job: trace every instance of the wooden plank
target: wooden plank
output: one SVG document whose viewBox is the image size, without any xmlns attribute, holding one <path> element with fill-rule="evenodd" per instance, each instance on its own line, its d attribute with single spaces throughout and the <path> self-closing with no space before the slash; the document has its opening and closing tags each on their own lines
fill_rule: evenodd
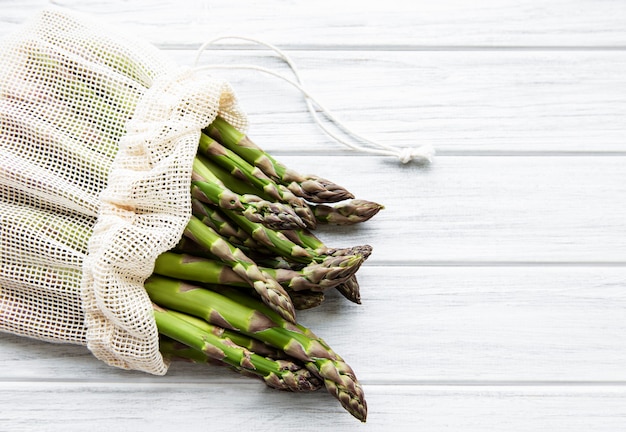
<svg viewBox="0 0 626 432">
<path fill-rule="evenodd" d="M 560 262 L 599 262 L 626 263 L 626 208 L 623 204 L 626 194 L 626 173 L 622 157 L 441 157 L 432 166 L 402 165 L 398 161 L 367 157 L 285 157 L 280 160 L 302 172 L 313 172 L 347 187 L 358 197 L 382 203 L 387 207 L 365 225 L 349 228 L 320 228 L 320 237 L 330 246 L 370 244 L 376 249 L 369 261 L 373 263 L 420 263 L 441 262 L 454 263 L 527 262 L 531 263 Z"/>
<path fill-rule="evenodd" d="M 491 47 L 516 46 L 623 47 L 626 43 L 624 24 L 626 17 L 626 5 L 618 0 L 605 0 L 599 5 L 593 2 L 560 0 L 548 2 L 537 0 L 522 2 L 514 0 L 493 0 L 471 3 L 460 0 L 443 0 L 438 2 L 393 0 L 384 2 L 337 1 L 325 0 L 313 3 L 299 2 L 286 3 L 267 0 L 250 3 L 244 0 L 208 3 L 199 0 L 177 1 L 170 0 L 125 2 L 118 0 L 99 2 L 83 2 L 76 0 L 55 0 L 55 4 L 74 10 L 96 14 L 109 21 L 122 24 L 140 36 L 158 44 L 171 46 L 194 45 L 221 34 L 243 34 L 293 46 L 340 46 L 418 47 L 482 46 Z M 44 0 L 3 0 L 0 4 L 0 35 L 12 30 L 18 24 L 48 3 Z"/>
<path fill-rule="evenodd" d="M 626 85 L 626 52 L 555 52 L 533 51 L 499 52 L 390 52 L 364 51 L 326 52 L 294 51 L 289 53 L 297 64 L 309 91 L 323 104 L 355 131 L 367 137 L 390 145 L 405 146 L 433 145 L 440 154 L 489 154 L 543 152 L 626 152 L 626 123 L 622 121 L 626 108 Z M 345 147 L 332 141 L 317 128 L 306 111 L 302 96 L 288 84 L 256 71 L 233 71 L 220 70 L 211 72 L 231 83 L 251 121 L 250 135 L 271 151 L 344 151 Z M 291 78 L 286 66 L 267 53 L 248 51 L 211 51 L 203 54 L 200 64 L 228 65 L 234 63 L 255 64 L 278 71 Z M 194 51 L 166 52 L 181 65 L 192 65 L 195 57 Z"/>
<path fill-rule="evenodd" d="M 336 293 L 331 293 L 322 307 L 298 313 L 299 321 L 311 328 L 348 361 L 365 385 L 396 384 L 471 383 L 475 384 L 506 383 L 571 383 L 626 382 L 626 352 L 624 311 L 626 304 L 623 268 L 599 267 L 392 267 L 366 266 L 359 271 L 363 304 L 354 306 Z M 164 378 L 107 367 L 88 354 L 86 348 L 42 343 L 3 334 L 0 340 L 0 388 L 6 383 L 24 381 L 46 381 L 143 383 L 194 382 L 210 385 L 227 382 L 237 384 L 249 381 L 227 370 L 175 363 Z"/>
<path fill-rule="evenodd" d="M 358 133 L 384 143 L 399 146 L 433 145 L 440 154 L 496 154 L 626 152 L 626 124 L 623 120 L 626 102 L 626 51 L 463 51 L 425 52 L 401 51 L 290 51 L 313 95 Z M 260 72 L 219 70 L 212 73 L 231 82 L 239 97 L 243 109 L 250 117 L 252 137 L 271 152 L 306 152 L 345 153 L 345 147 L 333 142 L 317 128 L 306 111 L 302 96 L 289 85 Z M 291 77 L 287 69 L 274 57 L 263 51 L 207 51 L 200 64 L 250 63 L 275 69 Z M 192 65 L 195 57 L 194 50 L 165 52 L 181 65 Z"/>
<path fill-rule="evenodd" d="M 126 385 L 118 383 L 73 383 L 27 382 L 5 384 L 0 391 L 0 401 L 4 409 L 0 412 L 0 423 L 5 431 L 44 430 L 53 431 L 116 430 L 149 431 L 178 428 L 188 430 L 209 428 L 213 430 L 298 431 L 357 431 L 367 427 L 374 430 L 414 431 L 416 427 L 425 431 L 437 431 L 445 429 L 469 431 L 502 430 L 512 431 L 553 430 L 612 432 L 621 429 L 626 411 L 626 392 L 623 386 L 558 387 L 474 386 L 366 386 L 369 414 L 367 425 L 363 425 L 343 411 L 337 402 L 323 391 L 310 394 L 292 394 L 267 390 L 251 385 L 218 384 L 211 387 L 200 384 L 146 384 Z"/>
</svg>

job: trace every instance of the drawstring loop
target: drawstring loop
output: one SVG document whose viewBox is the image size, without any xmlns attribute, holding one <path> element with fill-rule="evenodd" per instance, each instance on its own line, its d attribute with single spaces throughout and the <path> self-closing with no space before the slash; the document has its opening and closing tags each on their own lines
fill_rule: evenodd
<svg viewBox="0 0 626 432">
<path fill-rule="evenodd" d="M 294 62 L 284 51 L 273 45 L 256 39 L 239 36 L 222 36 L 205 42 L 198 50 L 193 66 L 194 70 L 228 69 L 251 70 L 264 73 L 280 79 L 294 87 L 304 96 L 308 111 L 316 124 L 324 133 L 337 142 L 355 151 L 386 156 L 393 156 L 397 158 L 404 164 L 414 161 L 431 163 L 436 152 L 432 145 L 428 144 L 417 147 L 398 147 L 371 140 L 354 132 L 332 114 L 330 110 L 321 104 L 304 86 L 299 71 Z M 202 53 L 211 46 L 228 39 L 240 40 L 263 46 L 272 51 L 290 68 L 294 76 L 295 81 L 275 71 L 261 66 L 249 64 L 205 65 L 197 66 Z M 346 135 L 371 146 L 363 146 L 346 140 L 329 129 L 318 116 L 318 109 L 332 123 Z"/>
</svg>

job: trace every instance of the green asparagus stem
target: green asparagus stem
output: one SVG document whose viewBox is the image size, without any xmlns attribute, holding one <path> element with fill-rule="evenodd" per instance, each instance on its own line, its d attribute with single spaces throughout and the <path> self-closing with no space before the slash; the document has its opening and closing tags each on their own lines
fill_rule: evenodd
<svg viewBox="0 0 626 432">
<path fill-rule="evenodd" d="M 146 290 L 152 301 L 158 305 L 207 320 L 211 324 L 241 332 L 282 350 L 286 353 L 303 362 L 310 371 L 322 378 L 329 393 L 338 399 L 343 407 L 359 420 L 365 421 L 367 409 L 363 391 L 353 371 L 348 364 L 319 338 L 313 339 L 297 329 L 289 329 L 274 321 L 257 309 L 251 308 L 215 292 L 178 281 L 153 275 L 145 283 Z"/>
<path fill-rule="evenodd" d="M 288 239 L 299 245 L 313 249 L 320 254 L 338 254 L 337 250 L 329 248 L 314 235 L 310 231 L 304 230 L 289 230 L 280 232 L 288 238 Z M 361 304 L 360 291 L 355 272 L 349 277 L 340 278 L 340 277 L 333 278 L 334 281 L 341 281 L 337 284 L 328 284 L 325 288 L 334 287 L 347 299 L 357 304 Z M 358 247 L 351 249 L 357 256 L 362 256 L 364 260 L 368 258 L 372 251 L 372 247 L 366 246 Z M 275 267 L 285 264 L 276 262 L 272 260 L 271 265 Z M 287 262 L 287 268 L 290 268 Z"/>
<path fill-rule="evenodd" d="M 256 195 L 263 199 L 270 201 L 274 201 L 276 199 L 267 194 L 261 189 L 240 178 L 234 176 L 229 172 L 209 158 L 201 154 L 198 155 L 204 166 L 212 172 L 215 177 L 221 181 L 224 186 L 236 193 L 244 195 L 248 194 L 251 195 Z"/>
<path fill-rule="evenodd" d="M 204 164 L 201 157 L 196 157 L 193 163 L 192 186 L 192 197 L 196 199 L 238 212 L 250 220 L 278 229 L 285 229 L 305 227 L 306 225 L 296 213 L 291 206 L 276 202 L 269 201 L 255 195 L 240 195 L 227 188 Z"/>
<path fill-rule="evenodd" d="M 234 177 L 246 181 L 276 201 L 283 202 L 290 205 L 298 216 L 305 222 L 307 227 L 311 228 L 315 228 L 316 224 L 316 220 L 309 206 L 305 203 L 303 199 L 293 194 L 289 189 L 282 185 L 276 183 L 268 177 L 257 167 L 251 165 L 235 153 L 203 133 L 202 132 L 199 145 L 199 151 L 227 171 Z"/>
<path fill-rule="evenodd" d="M 341 250 L 346 251 L 351 251 L 360 254 L 366 260 L 371 254 L 372 250 L 371 246 L 367 245 L 359 246 L 348 249 L 331 248 L 326 245 L 316 236 L 309 230 L 305 229 L 292 229 L 290 230 L 280 230 L 280 234 L 291 242 L 308 250 L 314 251 L 314 255 L 339 254 Z M 253 225 L 249 225 L 249 229 L 245 230 L 249 233 Z M 244 229 L 247 224 L 241 224 Z"/>
<path fill-rule="evenodd" d="M 156 259 L 153 272 L 160 275 L 178 279 L 201 283 L 220 284 L 238 287 L 248 287 L 249 283 L 229 266 L 219 261 L 205 257 L 169 252 L 164 252 Z M 329 259 L 327 265 L 312 263 L 298 270 L 264 267 L 260 266 L 259 269 L 276 280 L 285 288 L 290 290 L 289 297 L 293 299 L 293 292 L 304 291 L 322 292 L 346 282 L 353 274 L 353 266 L 358 257 L 352 257 L 348 259 L 342 257 L 334 258 L 337 262 L 337 266 L 332 266 Z"/>
<path fill-rule="evenodd" d="M 213 229 L 232 244 L 240 247 L 244 247 L 249 250 L 251 249 L 258 252 L 269 253 L 268 250 L 253 239 L 240 227 L 235 224 L 229 219 L 215 206 L 209 205 L 197 199 L 192 199 L 192 211 L 193 215 L 202 221 L 206 225 Z"/>
<path fill-rule="evenodd" d="M 248 336 L 237 331 L 226 329 L 210 324 L 206 320 L 190 315 L 174 311 L 170 311 L 175 315 L 193 325 L 205 331 L 212 332 L 218 332 L 221 337 L 228 338 L 236 344 L 245 348 L 256 354 L 276 360 L 281 359 L 288 359 L 295 361 L 282 351 L 259 340 Z"/>
<path fill-rule="evenodd" d="M 312 175 L 302 175 L 297 172 L 286 167 L 260 148 L 245 135 L 220 117 L 217 117 L 213 123 L 206 129 L 206 133 L 221 144 L 236 153 L 250 164 L 259 168 L 267 176 L 285 186 L 296 195 L 314 203 L 322 203 L 337 202 L 355 197 L 344 188 L 328 180 Z"/>
<path fill-rule="evenodd" d="M 309 231 L 300 229 L 301 230 L 284 230 L 280 232 L 288 238 L 288 239 L 299 245 L 313 249 L 320 254 L 333 253 L 333 249 L 328 248 L 325 244 Z M 345 297 L 351 301 L 360 304 L 360 299 L 359 286 L 353 272 L 352 277 L 348 277 L 341 279 L 341 283 L 332 285 Z M 368 258 L 371 253 L 371 246 L 356 247 L 357 255 L 362 256 L 364 260 Z M 271 262 L 275 268 L 279 263 Z M 337 277 L 335 281 L 340 280 Z"/>
<path fill-rule="evenodd" d="M 184 361 L 194 363 L 227 368 L 241 375 L 257 379 L 260 378 L 259 375 L 240 367 L 231 365 L 222 361 L 210 357 L 203 352 L 188 346 L 164 335 L 160 333 L 159 338 L 159 348 L 162 356 L 170 361 Z"/>
<path fill-rule="evenodd" d="M 288 238 L 288 239 L 299 245 L 313 249 L 320 254 L 329 253 L 333 254 L 333 249 L 329 248 L 313 234 L 309 230 L 299 230 L 284 230 L 280 232 Z M 356 275 L 354 273 L 352 276 L 341 280 L 341 284 L 333 285 L 345 298 L 357 304 L 361 304 L 359 285 L 356 279 Z M 372 250 L 368 245 L 363 247 L 357 247 L 355 251 L 358 255 L 362 256 L 364 260 L 368 258 Z M 275 267 L 282 264 L 272 261 L 271 265 Z"/>
<path fill-rule="evenodd" d="M 305 229 L 293 229 L 289 230 L 280 230 L 280 233 L 286 237 L 290 241 L 302 247 L 314 250 L 318 254 L 324 254 L 329 248 L 310 231 Z"/>
<path fill-rule="evenodd" d="M 281 191 L 278 190 L 278 185 L 271 181 L 260 169 L 249 164 L 236 154 L 219 143 L 204 133 L 202 133 L 199 140 L 198 152 L 213 161 L 227 171 L 234 177 L 247 182 L 254 187 L 259 189 L 268 196 L 276 200 L 282 200 Z"/>
<path fill-rule="evenodd" d="M 252 174 L 246 177 L 245 175 L 239 176 L 234 175 L 228 169 L 224 169 L 223 165 L 229 165 L 230 159 L 223 157 L 221 165 L 212 158 L 201 155 L 198 157 L 206 167 L 226 186 L 233 191 L 242 194 L 248 194 L 260 197 L 268 201 L 281 202 L 289 206 L 301 220 L 304 227 L 314 229 L 317 225 L 317 221 L 313 212 L 306 202 L 292 193 L 282 185 L 278 185 L 271 180 L 268 179 L 264 181 L 260 177 L 249 181 L 245 180 L 255 178 Z M 218 142 L 214 141 L 214 146 L 221 146 Z M 246 164 L 242 159 L 241 165 Z M 238 157 L 236 154 L 232 153 L 234 157 Z M 255 168 L 248 168 L 251 170 Z"/>
<path fill-rule="evenodd" d="M 267 273 L 262 272 L 254 262 L 244 254 L 242 250 L 227 242 L 214 230 L 204 224 L 193 215 L 187 224 L 184 235 L 204 247 L 211 253 L 223 262 L 231 267 L 234 272 L 245 280 L 261 297 L 265 303 L 269 305 L 286 319 L 295 322 L 295 311 L 289 296 L 281 285 Z"/>
<path fill-rule="evenodd" d="M 246 287 L 250 286 L 246 278 L 241 276 L 228 265 L 216 260 L 185 254 L 180 254 L 172 252 L 165 252 L 158 256 L 155 261 L 153 273 L 181 280 L 193 281 L 199 283 L 221 284 L 238 287 Z"/>
<path fill-rule="evenodd" d="M 312 339 L 318 340 L 320 343 L 325 344 L 323 340 L 313 333 L 313 331 L 299 323 L 293 323 L 286 320 L 269 307 L 262 302 L 249 295 L 246 294 L 237 289 L 224 285 L 207 285 L 203 288 L 218 293 L 242 305 L 252 309 L 257 310 L 268 317 L 277 325 L 288 330 L 301 333 Z M 327 350 L 331 348 L 326 345 Z"/>
<path fill-rule="evenodd" d="M 361 257 L 357 255 L 352 256 L 338 257 L 329 256 L 321 263 L 312 262 L 303 267 L 296 269 L 273 268 L 261 267 L 276 279 L 283 287 L 288 288 L 294 291 L 306 291 L 323 292 L 344 283 L 353 276 L 362 261 Z"/>
<path fill-rule="evenodd" d="M 204 364 L 214 366 L 225 367 L 241 375 L 258 379 L 259 375 L 243 368 L 231 365 L 222 361 L 211 358 L 206 354 L 196 349 L 190 347 L 166 336 L 162 334 L 159 337 L 159 348 L 163 357 L 171 361 L 185 361 L 200 364 Z M 320 380 L 313 376 L 313 378 L 310 382 L 316 386 L 310 390 L 315 390 L 323 385 Z M 280 359 L 267 356 L 255 352 L 255 353 L 274 360 L 280 360 Z M 278 352 L 280 350 L 274 350 Z"/>
<path fill-rule="evenodd" d="M 334 206 L 323 205 L 323 204 L 311 206 L 316 219 L 320 223 L 338 225 L 351 225 L 364 222 L 370 219 L 385 207 L 377 203 L 365 200 L 356 199 L 338 204 Z"/>
<path fill-rule="evenodd" d="M 261 312 L 268 317 L 277 325 L 290 331 L 304 334 L 310 339 L 315 340 L 329 351 L 336 355 L 328 344 L 318 336 L 309 328 L 299 323 L 291 323 L 283 318 L 262 302 L 236 289 L 222 285 L 214 285 L 205 288 L 218 293 L 228 298 L 237 303 Z"/>
<path fill-rule="evenodd" d="M 317 263 L 324 267 L 343 267 L 342 276 L 346 278 L 355 273 L 371 252 L 371 247 L 367 245 L 350 248 L 340 249 L 328 249 L 322 253 L 316 250 L 301 246 L 289 240 L 286 236 L 281 233 L 270 229 L 260 224 L 256 224 L 228 210 L 224 209 L 224 213 L 246 231 L 258 242 L 262 244 L 275 253 L 292 261 L 305 264 Z"/>
<path fill-rule="evenodd" d="M 226 238 L 236 238 L 242 241 L 247 238 L 250 238 L 248 234 L 238 226 L 233 223 L 219 212 L 218 208 L 206 204 L 197 199 L 192 199 L 192 211 L 195 216 L 199 218 L 206 218 L 206 224 L 217 231 L 222 236 Z"/>
<path fill-rule="evenodd" d="M 159 337 L 159 350 L 163 357 L 169 360 L 184 360 L 196 363 L 218 365 L 226 366 L 227 364 L 207 356 L 206 354 L 201 351 L 194 349 L 167 336 L 160 334 Z M 233 370 L 237 370 L 235 367 Z"/>
<path fill-rule="evenodd" d="M 185 254 L 212 259 L 219 259 L 205 247 L 201 245 L 189 238 L 184 235 L 183 236 L 178 243 L 171 251 L 172 252 L 180 254 Z M 233 244 L 227 238 L 226 240 Z"/>
<path fill-rule="evenodd" d="M 174 248 L 169 251 L 180 254 L 185 254 L 224 262 L 210 252 L 207 248 L 197 243 L 191 239 L 185 236 L 183 236 Z M 255 249 L 250 249 L 249 247 L 236 243 L 236 238 L 234 242 L 230 239 L 224 238 L 225 241 L 238 248 L 249 258 L 253 260 L 258 267 L 262 267 L 257 263 L 263 260 L 259 258 L 266 256 L 265 254 L 262 254 Z M 266 266 L 272 268 L 272 266 Z"/>
<path fill-rule="evenodd" d="M 189 362 L 229 367 L 231 370 L 248 375 L 245 370 L 239 367 L 234 367 L 223 362 L 209 357 L 203 352 L 170 338 L 161 333 L 159 336 L 159 349 L 164 358 L 172 361 L 177 360 L 184 360 Z M 289 358 L 285 353 L 275 348 L 265 344 L 255 339 L 231 331 L 231 333 L 248 339 L 252 344 L 261 346 L 266 352 L 257 351 L 237 342 L 236 343 L 246 349 L 258 355 L 274 360 L 280 360 L 285 358 Z M 254 375 L 251 375 L 258 378 L 258 375 Z"/>
<path fill-rule="evenodd" d="M 241 217 L 235 213 L 226 209 L 222 209 L 225 214 L 252 237 L 254 240 L 263 245 L 273 252 L 292 261 L 303 263 L 307 263 L 311 262 L 319 255 L 314 251 L 309 250 L 291 241 L 279 231 L 269 229 L 260 224 L 252 222 Z"/>
<path fill-rule="evenodd" d="M 238 345 L 218 326 L 209 325 L 202 328 L 180 314 L 154 305 L 153 312 L 159 332 L 204 354 L 209 358 L 221 361 L 235 367 L 260 376 L 266 384 L 274 388 L 296 392 L 316 390 L 319 386 L 319 380 L 308 370 L 292 362 L 281 360 L 273 360 L 254 353 L 243 347 Z M 194 358 L 198 358 L 197 353 Z"/>
</svg>

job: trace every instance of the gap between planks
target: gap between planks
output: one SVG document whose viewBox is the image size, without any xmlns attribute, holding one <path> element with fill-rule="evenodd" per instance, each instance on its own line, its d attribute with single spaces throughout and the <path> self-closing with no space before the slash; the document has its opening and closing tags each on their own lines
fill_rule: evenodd
<svg viewBox="0 0 626 432">
<path fill-rule="evenodd" d="M 541 268 L 548 267 L 552 268 L 583 267 L 591 268 L 602 267 L 618 268 L 622 267 L 626 267 L 626 261 L 503 261 L 480 260 L 476 261 L 466 260 L 435 260 L 431 261 L 423 260 L 379 260 L 374 262 L 368 262 L 366 265 L 370 267 L 495 267 L 499 268 L 516 267 Z"/>
<path fill-rule="evenodd" d="M 621 151 L 611 150 L 596 150 L 592 151 L 586 150 L 502 150 L 474 150 L 470 149 L 466 150 L 447 149 L 439 150 L 435 147 L 436 152 L 435 159 L 442 157 L 626 157 L 626 150 Z M 320 150 L 301 150 L 293 151 L 277 149 L 272 149 L 271 153 L 275 156 L 312 157 L 320 157 Z M 334 150 L 333 156 L 368 157 L 372 158 L 371 154 L 362 153 L 345 150 Z M 411 162 L 408 164 L 420 164 L 417 162 Z M 393 157 L 384 157 L 393 160 Z M 304 114 L 305 110 L 300 113 Z"/>
<path fill-rule="evenodd" d="M 420 52 L 424 51 L 445 52 L 466 52 L 479 51 L 483 52 L 500 51 L 544 51 L 548 52 L 557 51 L 626 51 L 626 45 L 594 45 L 590 46 L 576 45 L 548 45 L 544 46 L 534 45 L 439 45 L 385 44 L 381 45 L 323 44 L 281 44 L 280 49 L 287 51 L 343 51 L 364 52 L 368 51 L 383 52 Z M 166 51 L 183 50 L 196 51 L 200 48 L 201 43 L 155 43 L 156 48 Z M 266 48 L 250 44 L 230 43 L 214 45 L 210 50 L 266 50 Z"/>
<path fill-rule="evenodd" d="M 490 387 L 495 388 L 527 388 L 532 387 L 555 388 L 617 388 L 626 389 L 626 381 L 620 380 L 529 380 L 437 380 L 411 379 L 395 380 L 359 379 L 360 383 L 364 386 L 392 387 L 449 388 L 453 389 L 460 388 Z M 174 387 L 182 385 L 204 387 L 208 385 L 226 385 L 230 386 L 255 387 L 262 386 L 261 382 L 238 377 L 214 379 L 199 379 L 195 377 L 184 379 L 178 376 L 174 379 L 148 375 L 142 377 L 134 376 L 127 378 L 112 379 L 108 378 L 54 378 L 50 377 L 40 378 L 27 377 L 17 378 L 6 377 L 0 378 L 0 383 L 30 385 L 28 384 L 63 385 L 88 384 L 92 385 L 131 386 L 136 385 L 143 386 L 147 385 L 165 387 Z"/>
<path fill-rule="evenodd" d="M 548 150 L 544 151 L 540 150 L 519 151 L 495 150 L 439 150 L 435 147 L 436 154 L 434 155 L 435 164 L 437 159 L 447 157 L 540 157 L 544 158 L 551 157 L 570 157 L 574 158 L 597 157 L 626 157 L 626 150 L 622 151 L 609 150 L 605 151 L 592 151 Z M 293 151 L 274 149 L 271 152 L 274 157 L 320 157 L 319 150 L 308 151 L 304 150 Z M 372 157 L 372 154 L 359 153 L 342 150 L 333 150 L 332 156 L 341 157 Z M 418 162 L 411 162 L 406 165 L 424 165 Z M 391 156 L 383 157 L 392 161 L 397 159 Z M 398 165 L 403 165 L 398 160 Z"/>
</svg>

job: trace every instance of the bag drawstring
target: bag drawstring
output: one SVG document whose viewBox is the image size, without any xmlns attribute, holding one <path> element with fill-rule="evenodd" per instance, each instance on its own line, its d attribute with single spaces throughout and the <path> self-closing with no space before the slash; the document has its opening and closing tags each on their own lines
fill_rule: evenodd
<svg viewBox="0 0 626 432">
<path fill-rule="evenodd" d="M 193 65 L 194 70 L 227 69 L 251 70 L 264 73 L 278 78 L 294 87 L 304 96 L 308 111 L 318 127 L 332 139 L 354 151 L 380 155 L 397 157 L 404 164 L 412 161 L 431 163 L 435 153 L 433 146 L 428 144 L 417 147 L 398 147 L 371 140 L 354 132 L 338 119 L 305 88 L 298 70 L 293 60 L 283 51 L 274 45 L 252 38 L 237 36 L 222 36 L 206 42 L 199 48 Z M 197 66 L 202 53 L 211 46 L 228 39 L 240 40 L 263 46 L 272 51 L 290 68 L 296 80 L 290 79 L 275 71 L 258 65 L 248 64 L 204 65 Z M 329 129 L 318 115 L 318 109 L 332 123 L 355 141 L 360 141 L 370 146 L 364 146 L 345 140 Z"/>
</svg>

